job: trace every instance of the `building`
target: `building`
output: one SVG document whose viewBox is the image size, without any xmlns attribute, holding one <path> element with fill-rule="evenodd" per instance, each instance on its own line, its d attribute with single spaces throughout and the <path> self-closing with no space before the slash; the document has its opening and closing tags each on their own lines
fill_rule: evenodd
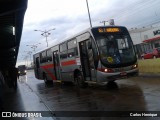
<svg viewBox="0 0 160 120">
<path fill-rule="evenodd" d="M 141 54 L 142 54 L 148 51 L 153 49 L 154 48 L 160 47 L 160 26 L 158 25 L 156 25 L 152 26 L 154 25 L 140 28 L 131 28 L 129 31 L 130 34 L 132 39 L 135 46 L 136 51 L 139 58 L 141 58 Z"/>
</svg>

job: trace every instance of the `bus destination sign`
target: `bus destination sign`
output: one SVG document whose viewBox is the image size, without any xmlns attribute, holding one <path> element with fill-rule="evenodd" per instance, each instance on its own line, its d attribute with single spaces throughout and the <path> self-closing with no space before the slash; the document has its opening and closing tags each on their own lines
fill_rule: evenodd
<svg viewBox="0 0 160 120">
<path fill-rule="evenodd" d="M 111 32 L 120 32 L 120 29 L 118 28 L 98 28 L 98 32 L 100 33 Z"/>
</svg>

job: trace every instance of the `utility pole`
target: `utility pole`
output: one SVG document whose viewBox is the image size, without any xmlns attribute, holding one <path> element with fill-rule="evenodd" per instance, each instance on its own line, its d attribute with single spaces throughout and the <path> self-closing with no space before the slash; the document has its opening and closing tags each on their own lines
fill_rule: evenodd
<svg viewBox="0 0 160 120">
<path fill-rule="evenodd" d="M 25 51 L 23 52 L 27 52 L 27 53 L 30 57 L 30 65 L 32 61 L 31 58 L 32 51 Z M 27 62 L 27 64 L 28 64 L 28 63 Z"/>
<path fill-rule="evenodd" d="M 48 42 L 47 37 L 52 33 L 48 32 L 56 29 L 55 28 L 48 30 L 43 30 L 45 31 L 41 30 L 33 30 L 35 31 L 39 31 L 43 33 L 41 35 L 45 37 L 46 38 L 47 48 L 48 46 Z"/>
<path fill-rule="evenodd" d="M 92 28 L 92 24 L 90 14 L 88 2 L 88 0 L 86 0 L 87 7 L 89 19 L 91 29 Z"/>
<path fill-rule="evenodd" d="M 37 45 L 42 43 L 36 43 L 38 44 L 26 45 L 27 46 L 31 46 L 31 47 L 35 53 L 35 49 L 39 46 Z"/>
</svg>

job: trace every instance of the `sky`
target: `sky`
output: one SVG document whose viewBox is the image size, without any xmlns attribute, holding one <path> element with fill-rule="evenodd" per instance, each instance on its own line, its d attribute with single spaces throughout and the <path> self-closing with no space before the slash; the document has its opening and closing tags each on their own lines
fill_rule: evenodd
<svg viewBox="0 0 160 120">
<path fill-rule="evenodd" d="M 24 64 L 29 64 L 29 61 L 32 60 L 32 57 L 35 52 L 40 51 L 47 48 L 47 43 L 45 37 L 41 35 L 43 31 L 51 30 L 49 35 L 47 39 L 49 46 L 50 47 L 55 45 L 69 37 L 85 29 L 90 27 L 88 13 L 87 9 L 86 0 L 28 0 L 28 7 L 25 14 L 24 21 L 23 30 L 21 40 L 18 57 L 17 61 L 17 65 Z M 92 26 L 101 26 L 104 24 L 100 21 L 107 21 L 110 19 L 114 19 L 116 25 L 126 26 L 128 29 L 135 28 L 140 28 L 144 26 L 153 24 L 160 21 L 160 0 L 88 0 L 89 9 L 92 23 Z M 31 47 L 36 44 L 37 48 L 34 51 Z M 30 51 L 32 52 L 31 56 L 27 53 Z M 35 30 L 41 30 L 41 31 L 33 31 Z M 52 31 L 51 29 L 56 29 Z M 105 23 L 108 24 L 108 22 Z"/>
</svg>

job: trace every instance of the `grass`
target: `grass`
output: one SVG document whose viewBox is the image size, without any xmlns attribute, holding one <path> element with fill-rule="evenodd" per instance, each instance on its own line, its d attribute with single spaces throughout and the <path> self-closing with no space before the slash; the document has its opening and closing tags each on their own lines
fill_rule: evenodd
<svg viewBox="0 0 160 120">
<path fill-rule="evenodd" d="M 139 72 L 146 73 L 160 73 L 160 58 L 156 59 L 150 59 L 138 60 Z"/>
</svg>

